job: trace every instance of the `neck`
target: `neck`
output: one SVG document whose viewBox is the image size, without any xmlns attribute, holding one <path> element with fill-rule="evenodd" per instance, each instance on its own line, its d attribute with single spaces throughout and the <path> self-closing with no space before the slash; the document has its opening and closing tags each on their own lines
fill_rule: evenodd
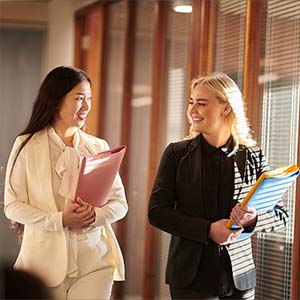
<svg viewBox="0 0 300 300">
<path fill-rule="evenodd" d="M 208 143 L 216 148 L 223 146 L 229 139 L 231 135 L 231 133 L 229 129 L 228 131 L 220 133 L 216 135 L 208 134 L 203 134 L 203 136 Z"/>
<path fill-rule="evenodd" d="M 76 129 L 75 127 L 69 128 L 65 128 L 58 126 L 54 124 L 55 125 L 52 125 L 55 131 L 59 136 L 66 146 L 74 147 L 73 146 L 73 138 L 76 131 Z"/>
</svg>

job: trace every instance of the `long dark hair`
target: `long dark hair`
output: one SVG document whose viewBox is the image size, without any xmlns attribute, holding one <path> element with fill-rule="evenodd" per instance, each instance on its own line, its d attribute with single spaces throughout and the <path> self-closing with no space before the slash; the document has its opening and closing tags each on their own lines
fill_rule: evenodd
<svg viewBox="0 0 300 300">
<path fill-rule="evenodd" d="M 63 66 L 59 66 L 49 72 L 42 83 L 33 107 L 30 119 L 28 124 L 24 130 L 18 136 L 28 134 L 28 136 L 20 146 L 14 161 L 15 162 L 20 152 L 35 133 L 49 126 L 54 120 L 58 108 L 61 104 L 65 96 L 77 85 L 83 81 L 87 80 L 91 85 L 91 81 L 89 77 L 83 70 L 73 67 Z"/>
<path fill-rule="evenodd" d="M 17 158 L 24 147 L 35 133 L 49 126 L 53 123 L 55 117 L 58 109 L 65 97 L 74 87 L 83 81 L 88 81 L 91 86 L 91 81 L 88 75 L 82 70 L 74 67 L 64 66 L 59 66 L 49 72 L 41 84 L 37 97 L 34 103 L 30 119 L 28 124 L 26 127 L 18 136 L 29 134 L 24 141 L 23 141 L 18 149 L 11 168 L 10 177 L 13 171 Z"/>
<path fill-rule="evenodd" d="M 43 129 L 48 126 L 53 122 L 58 108 L 62 102 L 67 93 L 68 93 L 77 85 L 81 82 L 87 80 L 91 85 L 91 81 L 87 74 L 84 71 L 74 67 L 60 66 L 47 73 L 48 74 L 42 83 L 37 96 L 35 103 L 34 102 L 32 113 L 28 124 L 24 131 L 20 133 L 20 135 L 29 134 L 30 138 L 27 140 L 23 146 L 29 141 L 33 134 Z"/>
</svg>

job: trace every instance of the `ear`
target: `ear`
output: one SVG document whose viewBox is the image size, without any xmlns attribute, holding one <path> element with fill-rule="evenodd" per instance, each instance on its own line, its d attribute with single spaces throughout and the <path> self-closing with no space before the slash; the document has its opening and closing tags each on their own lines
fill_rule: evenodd
<svg viewBox="0 0 300 300">
<path fill-rule="evenodd" d="M 226 116 L 230 113 L 232 109 L 229 103 L 226 103 L 224 107 L 224 116 Z"/>
</svg>

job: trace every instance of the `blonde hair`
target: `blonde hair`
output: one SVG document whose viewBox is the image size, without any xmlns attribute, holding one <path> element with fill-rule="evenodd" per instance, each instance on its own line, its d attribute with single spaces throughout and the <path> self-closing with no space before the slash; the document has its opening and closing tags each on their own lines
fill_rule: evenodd
<svg viewBox="0 0 300 300">
<path fill-rule="evenodd" d="M 236 83 L 227 75 L 223 73 L 214 73 L 207 75 L 198 77 L 192 80 L 191 87 L 192 91 L 196 86 L 200 84 L 206 87 L 213 93 L 222 101 L 229 104 L 232 109 L 228 116 L 228 120 L 231 127 L 231 132 L 233 139 L 233 150 L 231 154 L 235 153 L 238 149 L 239 145 L 243 145 L 247 147 L 256 146 L 256 141 L 252 137 L 251 132 L 245 111 L 245 107 L 242 95 L 240 90 Z M 195 132 L 190 127 L 189 137 L 192 138 L 200 134 Z"/>
</svg>

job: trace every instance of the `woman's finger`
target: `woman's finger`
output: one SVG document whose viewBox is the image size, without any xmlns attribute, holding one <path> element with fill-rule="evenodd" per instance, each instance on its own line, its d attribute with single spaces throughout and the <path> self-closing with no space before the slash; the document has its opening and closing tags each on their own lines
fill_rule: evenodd
<svg viewBox="0 0 300 300">
<path fill-rule="evenodd" d="M 83 226 L 87 226 L 94 222 L 95 220 L 95 216 L 92 217 L 88 219 L 83 222 Z"/>
<path fill-rule="evenodd" d="M 77 213 L 81 213 L 86 210 L 86 207 L 82 206 L 80 206 L 74 211 Z"/>
</svg>

